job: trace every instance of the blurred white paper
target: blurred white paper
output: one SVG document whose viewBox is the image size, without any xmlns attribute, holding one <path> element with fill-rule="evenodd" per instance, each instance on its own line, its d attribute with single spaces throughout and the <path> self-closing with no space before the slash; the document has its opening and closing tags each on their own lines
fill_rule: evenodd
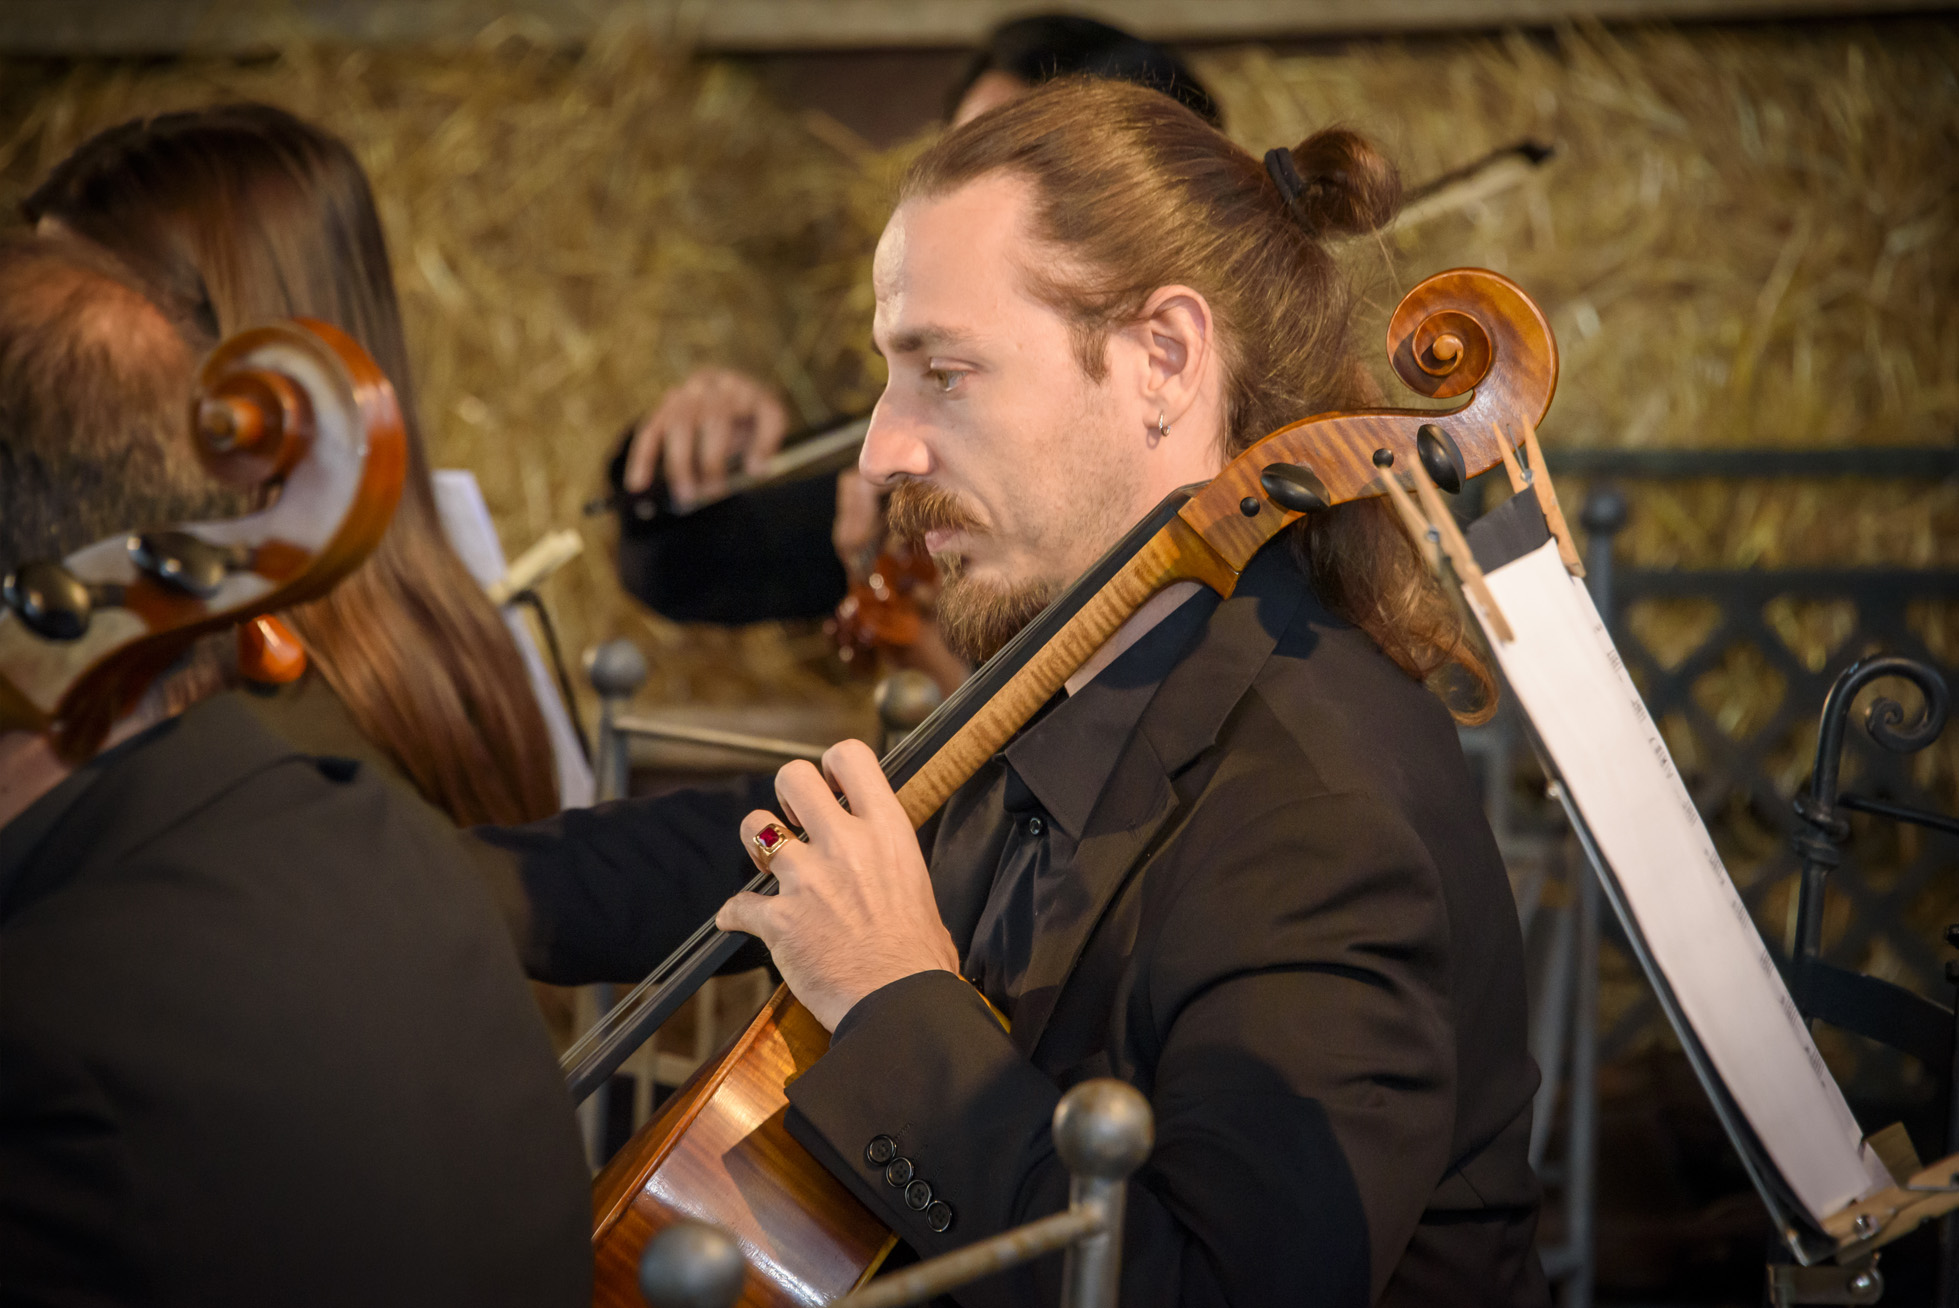
<svg viewBox="0 0 1959 1308">
<path fill-rule="evenodd" d="M 595 797 L 594 778 L 579 743 L 578 733 L 547 664 L 521 614 L 506 608 L 502 614 L 524 661 L 533 693 L 544 715 L 553 751 L 562 807 L 590 807 Z M 507 566 L 501 544 L 475 476 L 466 470 L 443 469 L 433 472 L 434 496 L 446 536 L 472 577 L 485 589 L 503 578 Z"/>
<path fill-rule="evenodd" d="M 1485 575 L 1490 592 L 1516 639 L 1488 641 L 1619 887 L 1645 941 L 1717 1074 L 1793 1193 L 1819 1225 L 1825 1217 L 1891 1183 L 1888 1172 L 1869 1148 L 1786 989 L 1585 587 L 1566 571 L 1554 540 Z"/>
</svg>

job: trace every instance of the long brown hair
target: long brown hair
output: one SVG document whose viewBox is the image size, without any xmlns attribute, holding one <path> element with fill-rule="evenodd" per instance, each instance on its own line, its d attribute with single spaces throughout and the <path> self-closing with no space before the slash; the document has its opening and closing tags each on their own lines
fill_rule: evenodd
<svg viewBox="0 0 1959 1308">
<path fill-rule="evenodd" d="M 1263 164 L 1167 95 L 1121 82 L 1067 78 L 1045 85 L 946 134 L 914 162 L 902 184 L 901 199 L 939 196 L 996 171 L 1023 176 L 1034 185 L 1036 237 L 1050 249 L 1022 270 L 1031 291 L 1070 320 L 1079 364 L 1092 379 L 1107 375 L 1106 346 L 1111 332 L 1133 321 L 1156 288 L 1181 283 L 1202 293 L 1214 314 L 1227 387 L 1227 459 L 1283 425 L 1314 413 L 1379 403 L 1378 393 L 1351 347 L 1352 292 L 1328 248 L 1328 239 L 1378 229 L 1399 206 L 1400 186 L 1394 167 L 1360 135 L 1340 128 L 1321 132 L 1290 148 L 1304 190 L 1289 202 Z M 1368 633 L 1409 676 L 1425 682 L 1455 667 L 1475 685 L 1483 717 L 1494 704 L 1494 682 L 1448 597 L 1383 502 L 1371 498 L 1312 515 L 1294 531 L 1293 545 L 1323 601 Z"/>
<path fill-rule="evenodd" d="M 556 781 L 547 731 L 519 653 L 501 618 L 445 540 L 436 508 L 389 260 L 367 178 L 350 150 L 336 138 L 278 109 L 247 104 L 165 115 L 124 124 L 93 137 L 57 166 L 22 207 L 29 221 L 52 219 L 72 234 L 111 251 L 173 312 L 211 340 L 268 319 L 304 315 L 332 322 L 361 342 L 393 382 L 407 422 L 411 471 L 393 523 L 375 555 L 328 596 L 284 614 L 363 734 L 391 755 L 428 798 L 462 823 L 529 821 L 557 809 Z"/>
</svg>

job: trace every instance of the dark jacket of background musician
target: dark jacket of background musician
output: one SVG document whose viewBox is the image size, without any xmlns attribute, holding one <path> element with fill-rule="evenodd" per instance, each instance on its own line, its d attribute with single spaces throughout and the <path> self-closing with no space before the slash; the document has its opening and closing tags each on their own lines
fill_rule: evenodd
<svg viewBox="0 0 1959 1308">
<path fill-rule="evenodd" d="M 23 1304 L 506 1305 L 529 1308 L 590 1302 L 589 1191 L 569 1103 L 505 928 L 454 831 L 428 808 L 350 761 L 304 757 L 269 734 L 235 696 L 219 696 L 97 761 L 0 831 L 0 1303 Z"/>
<path fill-rule="evenodd" d="M 850 584 L 832 542 L 837 496 L 835 476 L 821 475 L 749 491 L 683 514 L 666 511 L 642 518 L 631 499 L 620 505 L 618 561 L 620 583 L 634 597 L 671 621 L 727 624 L 827 617 L 844 597 Z M 621 496 L 627 443 L 622 443 L 608 467 L 608 485 L 614 496 Z"/>
<path fill-rule="evenodd" d="M 1007 976 L 1009 1035 L 962 979 L 940 971 L 898 981 L 864 1000 L 842 1021 L 828 1054 L 790 1086 L 790 1128 L 922 1255 L 936 1254 L 1065 1207 L 1067 1181 L 1048 1128 L 1060 1092 L 1085 1078 L 1114 1075 L 1142 1088 L 1156 1111 L 1156 1149 L 1131 1187 L 1122 1294 L 1125 1304 L 1518 1305 L 1549 1302 L 1533 1247 L 1539 1192 L 1525 1155 L 1536 1072 L 1527 1052 L 1521 941 L 1508 882 L 1444 706 L 1317 600 L 1281 546 L 1256 559 L 1229 602 L 1202 593 L 1146 638 L 1043 722 L 1037 722 L 952 798 L 928 844 L 939 906 L 971 976 Z M 991 928 L 1031 811 L 1043 836 L 1063 827 L 1068 865 L 1025 900 L 1032 949 Z M 1060 1260 L 1044 1259 L 1030 1270 L 980 1281 L 952 1296 L 972 1307 L 1055 1301 Z M 952 1227 L 938 1235 L 923 1193 L 893 1183 L 869 1146 L 881 1136 L 950 1211 Z"/>
</svg>

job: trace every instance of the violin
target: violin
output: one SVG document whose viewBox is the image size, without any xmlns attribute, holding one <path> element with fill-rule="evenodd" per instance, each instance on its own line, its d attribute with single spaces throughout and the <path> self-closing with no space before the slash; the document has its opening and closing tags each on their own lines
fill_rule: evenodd
<svg viewBox="0 0 1959 1308">
<path fill-rule="evenodd" d="M 841 660 L 853 666 L 874 667 L 880 655 L 898 656 L 922 639 L 939 583 L 936 567 L 920 547 L 907 542 L 890 542 L 871 562 L 862 580 L 854 580 L 826 628 L 835 640 Z"/>
<path fill-rule="evenodd" d="M 117 719 L 204 633 L 240 625 L 324 593 L 365 559 L 383 536 L 401 494 L 407 467 L 406 432 L 394 390 L 377 365 L 349 336 L 325 322 L 297 319 L 244 331 L 221 342 L 199 368 L 187 419 L 198 458 L 214 478 L 237 489 L 264 493 L 268 507 L 237 519 L 153 527 L 100 540 L 61 559 L 23 563 L 0 587 L 0 729 L 44 733 L 62 759 L 76 764 L 93 755 Z"/>
<path fill-rule="evenodd" d="M 1542 312 L 1514 283 L 1490 271 L 1458 268 L 1429 278 L 1408 292 L 1389 322 L 1387 348 L 1396 373 L 1412 390 L 1434 400 L 1472 397 L 1455 409 L 1335 411 L 1292 424 L 1260 440 L 1206 484 L 1175 491 L 883 760 L 884 771 L 915 827 L 925 821 L 1151 596 L 1176 581 L 1195 580 L 1228 597 L 1253 555 L 1305 514 L 1387 492 L 1415 464 L 1449 491 L 1501 461 L 1501 428 L 1533 428 L 1548 408 L 1558 375 L 1556 344 Z M 853 1290 L 873 1273 L 896 1237 L 787 1133 L 785 1086 L 827 1050 L 829 1034 L 783 987 L 719 1059 L 702 1067 L 599 1175 L 594 1184 L 595 1303 L 636 1306 L 638 1261 L 651 1235 L 682 1217 L 716 1223 L 736 1235 L 748 1262 L 741 1303 L 758 1308 L 824 1302 Z M 748 938 L 719 932 L 710 922 L 615 1008 L 563 1060 L 574 1098 L 590 1092 Z M 772 894 L 775 880 L 764 871 L 746 888 Z"/>
</svg>

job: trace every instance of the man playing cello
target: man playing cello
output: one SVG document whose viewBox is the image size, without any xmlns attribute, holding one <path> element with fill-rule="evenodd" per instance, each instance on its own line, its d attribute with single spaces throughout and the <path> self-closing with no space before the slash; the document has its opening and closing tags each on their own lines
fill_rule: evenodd
<svg viewBox="0 0 1959 1308">
<path fill-rule="evenodd" d="M 741 828 L 782 889 L 730 900 L 718 923 L 762 938 L 794 993 L 834 1035 L 829 1052 L 789 1087 L 791 1132 L 920 1254 L 939 1253 L 1064 1206 L 1067 1180 L 1047 1127 L 1064 1087 L 1109 1074 L 1141 1087 L 1157 1113 L 1157 1149 L 1130 1187 L 1123 1287 L 1128 1303 L 1539 1304 L 1548 1297 L 1532 1245 L 1539 1194 L 1525 1155 L 1536 1072 L 1525 1050 L 1522 950 L 1509 886 L 1442 701 L 1422 684 L 1453 668 L 1490 686 L 1449 605 L 1383 504 L 1371 500 L 1312 515 L 1256 556 L 1228 601 L 1184 584 L 1149 603 L 916 835 L 869 749 L 852 741 L 777 774 L 778 811 L 751 813 Z M 914 164 L 877 252 L 875 337 L 891 371 L 859 464 L 949 576 L 939 614 L 949 640 L 974 661 L 990 655 L 1173 488 L 1212 477 L 1239 449 L 1296 417 L 1366 402 L 1368 384 L 1346 347 L 1349 300 L 1326 243 L 1385 221 L 1399 191 L 1391 168 L 1358 136 L 1330 130 L 1259 163 L 1170 99 L 1123 84 L 1052 84 L 948 134 Z M 1051 1300 L 1058 1271 L 1051 1260 L 959 1292 L 972 1305 Z"/>
</svg>

